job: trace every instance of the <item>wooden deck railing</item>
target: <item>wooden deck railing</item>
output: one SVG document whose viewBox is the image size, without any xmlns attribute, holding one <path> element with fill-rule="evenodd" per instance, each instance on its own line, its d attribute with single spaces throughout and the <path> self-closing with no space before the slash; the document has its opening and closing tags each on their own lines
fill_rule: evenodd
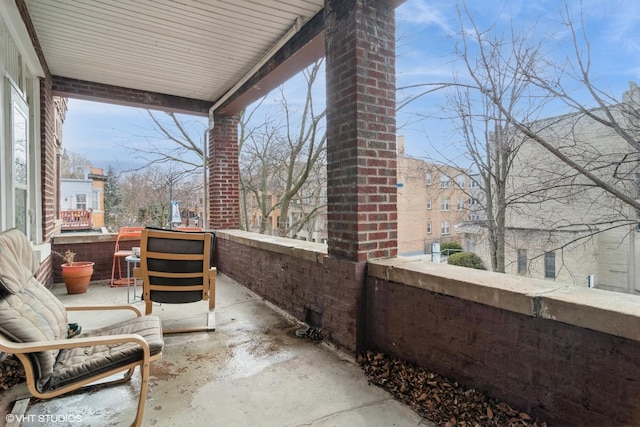
<svg viewBox="0 0 640 427">
<path fill-rule="evenodd" d="M 60 216 L 62 223 L 61 230 L 65 231 L 72 230 L 90 230 L 92 227 L 92 222 L 91 211 L 87 210 L 61 210 Z"/>
</svg>

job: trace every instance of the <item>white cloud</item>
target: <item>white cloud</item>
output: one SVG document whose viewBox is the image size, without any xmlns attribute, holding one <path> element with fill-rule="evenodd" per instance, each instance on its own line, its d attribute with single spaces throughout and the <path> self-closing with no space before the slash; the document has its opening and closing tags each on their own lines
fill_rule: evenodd
<svg viewBox="0 0 640 427">
<path fill-rule="evenodd" d="M 424 0 L 413 0 L 405 2 L 397 11 L 397 18 L 402 21 L 423 26 L 434 26 L 438 27 L 448 34 L 453 32 L 449 24 L 446 16 L 434 6 L 434 2 L 428 2 Z M 454 9 L 449 6 L 448 9 Z"/>
</svg>

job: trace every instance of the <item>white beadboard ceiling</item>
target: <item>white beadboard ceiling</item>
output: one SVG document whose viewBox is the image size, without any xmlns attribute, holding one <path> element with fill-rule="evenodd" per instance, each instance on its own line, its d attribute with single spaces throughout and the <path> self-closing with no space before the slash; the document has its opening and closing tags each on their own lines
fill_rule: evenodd
<svg viewBox="0 0 640 427">
<path fill-rule="evenodd" d="M 298 21 L 303 24 L 323 8 L 324 0 L 25 0 L 48 66 L 53 75 L 215 102 L 258 63 Z"/>
</svg>

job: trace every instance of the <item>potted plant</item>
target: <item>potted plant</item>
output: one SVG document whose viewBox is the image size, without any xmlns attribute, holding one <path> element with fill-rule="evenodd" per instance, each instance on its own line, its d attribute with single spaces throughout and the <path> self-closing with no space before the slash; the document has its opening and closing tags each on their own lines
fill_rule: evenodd
<svg viewBox="0 0 640 427">
<path fill-rule="evenodd" d="M 94 270 L 94 262 L 74 261 L 75 256 L 76 254 L 70 250 L 67 250 L 64 256 L 65 263 L 61 264 L 63 282 L 64 281 L 68 294 L 80 294 L 86 292 Z"/>
</svg>

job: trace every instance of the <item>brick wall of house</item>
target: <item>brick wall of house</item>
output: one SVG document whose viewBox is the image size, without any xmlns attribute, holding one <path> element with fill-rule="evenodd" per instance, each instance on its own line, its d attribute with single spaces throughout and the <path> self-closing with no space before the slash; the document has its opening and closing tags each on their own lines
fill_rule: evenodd
<svg viewBox="0 0 640 427">
<path fill-rule="evenodd" d="M 40 126 L 41 132 L 41 179 L 43 240 L 48 243 L 54 231 L 56 216 L 56 200 L 58 196 L 57 184 L 57 144 L 55 132 L 55 108 L 51 88 L 51 79 L 42 79 L 40 84 L 41 122 Z"/>
<path fill-rule="evenodd" d="M 41 262 L 40 268 L 36 275 L 37 280 L 44 285 L 49 287 L 54 283 L 53 274 L 53 266 L 52 268 L 53 261 L 52 257 L 48 257 L 42 264 Z"/>
<path fill-rule="evenodd" d="M 366 284 L 366 340 L 368 347 L 417 363 L 469 386 L 486 392 L 553 425 L 637 425 L 640 420 L 640 342 L 548 319 L 536 318 L 394 282 L 368 277 Z"/>
<path fill-rule="evenodd" d="M 218 229 L 232 229 L 240 227 L 240 215 L 239 162 L 238 129 L 238 116 L 227 116 L 215 115 L 214 120 L 214 128 L 210 131 L 209 152 L 209 216 L 207 228 Z"/>
<path fill-rule="evenodd" d="M 242 284 L 298 319 L 314 327 L 322 328 L 326 340 L 349 352 L 354 354 L 359 346 L 358 331 L 364 329 L 360 327 L 362 319 L 360 307 L 362 300 L 365 264 L 346 261 L 328 257 L 319 253 L 319 259 L 311 259 L 294 256 L 283 251 L 269 251 L 252 244 L 241 244 L 224 237 L 223 232 L 218 234 L 215 261 L 218 270 Z"/>
<path fill-rule="evenodd" d="M 329 0 L 325 4 L 326 50 L 327 132 L 328 182 L 327 186 L 329 255 L 358 262 L 373 258 L 395 256 L 397 251 L 395 78 L 395 9 L 384 1 L 345 2 L 341 0 Z"/>
<path fill-rule="evenodd" d="M 36 239 L 45 242 L 49 242 L 54 231 L 56 214 L 57 183 L 56 181 L 57 153 L 55 129 L 55 121 L 54 104 L 51 86 L 52 82 L 51 75 L 29 14 L 27 6 L 24 0 L 14 0 L 19 11 L 44 72 L 45 77 L 40 79 L 40 139 L 41 143 L 40 162 L 42 218 L 41 217 L 42 235 Z M 52 282 L 52 261 L 48 258 L 42 264 L 38 273 L 38 279 L 49 286 Z"/>
</svg>

